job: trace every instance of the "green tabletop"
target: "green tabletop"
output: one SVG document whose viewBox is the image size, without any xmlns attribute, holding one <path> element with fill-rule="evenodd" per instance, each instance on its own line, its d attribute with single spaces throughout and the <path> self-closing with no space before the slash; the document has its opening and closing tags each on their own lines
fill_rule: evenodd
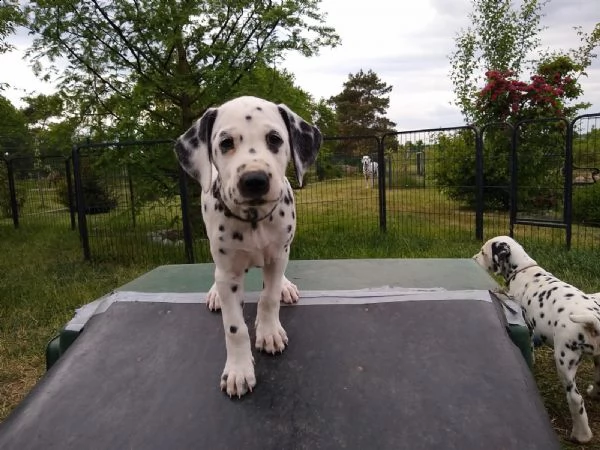
<svg viewBox="0 0 600 450">
<path fill-rule="evenodd" d="M 497 289 L 498 285 L 473 259 L 336 259 L 334 260 L 294 260 L 289 262 L 286 275 L 301 290 L 349 290 L 387 286 L 413 288 L 443 288 L 449 290 L 484 290 Z M 118 288 L 121 291 L 158 292 L 207 292 L 213 282 L 214 264 L 185 264 L 161 266 Z M 245 288 L 246 292 L 259 291 L 262 287 L 261 269 L 251 269 L 245 279 Z"/>
</svg>

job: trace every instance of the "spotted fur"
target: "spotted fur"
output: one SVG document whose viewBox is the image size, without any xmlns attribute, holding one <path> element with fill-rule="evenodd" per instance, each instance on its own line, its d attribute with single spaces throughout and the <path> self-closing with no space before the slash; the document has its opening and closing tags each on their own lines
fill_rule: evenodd
<svg viewBox="0 0 600 450">
<path fill-rule="evenodd" d="M 571 439 L 580 443 L 590 442 L 592 436 L 583 399 L 576 386 L 575 378 L 578 367 L 583 357 L 590 354 L 593 358 L 595 367 L 595 381 L 587 390 L 589 397 L 600 399 L 600 300 L 597 294 L 586 294 L 575 287 L 560 280 L 538 265 L 515 240 L 507 236 L 498 236 L 486 242 L 478 253 L 474 257 L 478 264 L 490 272 L 502 276 L 508 285 L 509 293 L 520 305 L 535 338 L 544 344 L 554 348 L 554 357 L 558 374 L 564 387 L 573 423 Z"/>
<path fill-rule="evenodd" d="M 296 230 L 296 213 L 293 191 L 285 175 L 289 161 L 293 162 L 298 182 L 301 186 L 306 169 L 315 161 L 322 139 L 318 129 L 305 121 L 284 105 L 278 105 L 259 98 L 246 96 L 234 99 L 216 108 L 211 108 L 176 141 L 175 152 L 183 169 L 201 184 L 202 189 L 201 204 L 212 256 L 215 263 L 215 281 L 207 295 L 207 304 L 210 310 L 221 309 L 225 334 L 227 357 L 220 383 L 221 388 L 230 396 L 241 396 L 254 387 L 256 383 L 249 333 L 242 312 L 244 275 L 250 267 L 262 267 L 264 281 L 256 316 L 256 348 L 271 353 L 283 352 L 288 342 L 288 337 L 279 320 L 280 299 L 288 303 L 297 302 L 299 294 L 297 287 L 284 276 L 289 256 L 290 246 Z"/>
</svg>

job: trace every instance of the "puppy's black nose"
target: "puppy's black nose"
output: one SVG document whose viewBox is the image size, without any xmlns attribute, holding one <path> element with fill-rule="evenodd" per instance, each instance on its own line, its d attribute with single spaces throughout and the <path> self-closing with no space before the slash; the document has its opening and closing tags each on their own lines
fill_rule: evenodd
<svg viewBox="0 0 600 450">
<path fill-rule="evenodd" d="M 242 195 L 247 198 L 259 198 L 266 194 L 269 190 L 270 185 L 267 173 L 263 171 L 251 171 L 243 174 L 238 183 L 238 187 Z"/>
</svg>

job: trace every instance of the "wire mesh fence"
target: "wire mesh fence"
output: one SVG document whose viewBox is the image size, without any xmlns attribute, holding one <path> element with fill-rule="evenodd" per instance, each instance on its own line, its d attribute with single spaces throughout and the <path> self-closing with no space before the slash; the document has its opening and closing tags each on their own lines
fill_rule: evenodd
<svg viewBox="0 0 600 450">
<path fill-rule="evenodd" d="M 299 237 L 346 235 L 359 239 L 383 232 L 418 238 L 469 243 L 501 234 L 513 234 L 517 239 L 584 248 L 598 248 L 600 240 L 600 133 L 597 128 L 600 114 L 582 116 L 569 123 L 563 120 L 526 121 L 518 124 L 494 123 L 478 128 L 468 126 L 407 131 L 378 136 L 326 137 L 316 162 L 305 175 L 303 188 L 298 188 L 292 168 L 287 172 L 295 191 Z M 15 157 L 0 163 L 0 193 L 16 204 L 18 226 L 26 226 L 30 223 L 58 224 L 66 229 L 77 224 L 85 258 L 98 260 L 139 261 L 160 264 L 210 261 L 210 254 L 201 214 L 199 184 L 183 173 L 176 161 L 171 140 L 142 142 L 83 144 L 74 149 L 72 158 L 47 158 Z M 6 224 L 14 219 L 11 201 L 0 203 Z"/>
</svg>

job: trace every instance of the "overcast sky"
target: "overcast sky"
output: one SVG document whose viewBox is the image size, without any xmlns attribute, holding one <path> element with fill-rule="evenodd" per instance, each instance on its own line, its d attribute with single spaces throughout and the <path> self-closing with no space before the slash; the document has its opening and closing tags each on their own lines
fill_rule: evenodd
<svg viewBox="0 0 600 450">
<path fill-rule="evenodd" d="M 458 110 L 452 103 L 454 97 L 449 76 L 450 67 L 448 57 L 455 47 L 454 38 L 459 31 L 469 25 L 468 14 L 471 9 L 471 0 L 371 0 L 360 2 L 351 2 L 347 0 L 322 0 L 321 9 L 327 13 L 327 24 L 335 28 L 342 40 L 342 45 L 332 50 L 322 50 L 319 56 L 308 59 L 297 55 L 289 55 L 282 65 L 295 75 L 297 84 L 317 99 L 323 97 L 327 98 L 340 92 L 350 73 L 372 69 L 385 82 L 393 87 L 390 97 L 389 118 L 395 122 L 400 130 L 462 125 L 463 120 Z M 561 49 L 577 48 L 581 42 L 572 27 L 581 26 L 588 33 L 600 19 L 599 0 L 551 0 L 544 9 L 543 26 L 548 28 L 541 34 L 542 48 Z M 51 93 L 52 86 L 38 81 L 21 57 L 26 41 L 22 37 L 16 41 L 19 50 L 6 55 L 0 55 L 0 81 L 10 84 L 14 88 L 2 93 L 16 104 L 25 93 Z M 588 112 L 600 112 L 600 62 L 597 58 L 588 72 L 588 77 L 580 79 L 585 93 L 581 100 L 593 103 Z"/>
</svg>

